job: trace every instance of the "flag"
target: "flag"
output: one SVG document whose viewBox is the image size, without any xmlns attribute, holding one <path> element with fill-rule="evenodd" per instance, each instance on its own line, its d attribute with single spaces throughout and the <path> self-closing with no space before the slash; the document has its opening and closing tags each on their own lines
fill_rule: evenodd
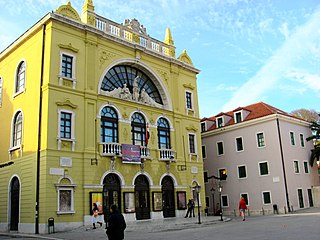
<svg viewBox="0 0 320 240">
<path fill-rule="evenodd" d="M 148 144 L 148 142 L 150 135 L 148 123 L 146 125 L 146 138 L 145 136 L 146 142 L 146 147 Z"/>
</svg>

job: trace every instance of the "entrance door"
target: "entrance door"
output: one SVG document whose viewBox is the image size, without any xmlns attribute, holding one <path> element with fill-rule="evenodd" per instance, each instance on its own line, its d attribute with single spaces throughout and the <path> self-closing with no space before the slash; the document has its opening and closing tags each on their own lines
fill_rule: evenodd
<svg viewBox="0 0 320 240">
<path fill-rule="evenodd" d="M 19 230 L 18 229 L 19 217 L 19 213 L 20 195 L 20 185 L 19 181 L 17 177 L 14 177 L 11 182 L 10 193 L 10 230 L 15 231 Z"/>
<path fill-rule="evenodd" d="M 143 175 L 141 175 L 136 178 L 135 183 L 135 201 L 136 215 L 136 219 L 139 220 L 146 219 L 150 219 L 150 203 L 149 198 L 150 200 L 149 191 L 149 184 L 148 179 Z"/>
<path fill-rule="evenodd" d="M 300 208 L 304 208 L 303 194 L 302 189 L 298 189 L 298 194 L 299 206 Z"/>
<path fill-rule="evenodd" d="M 114 204 L 118 206 L 119 212 L 121 212 L 121 188 L 120 181 L 117 175 L 115 174 L 109 174 L 104 178 L 103 185 L 103 198 L 104 216 L 106 220 L 109 215 L 110 215 L 110 206 Z"/>
<path fill-rule="evenodd" d="M 174 192 L 174 185 L 172 180 L 171 177 L 167 176 L 165 177 L 164 177 L 161 183 L 162 187 L 162 191 L 163 209 L 163 214 L 164 218 L 171 217 L 175 217 L 175 211 Z"/>
<path fill-rule="evenodd" d="M 308 196 L 309 202 L 309 207 L 313 207 L 314 206 L 313 201 L 312 190 L 311 189 L 307 189 Z"/>
</svg>

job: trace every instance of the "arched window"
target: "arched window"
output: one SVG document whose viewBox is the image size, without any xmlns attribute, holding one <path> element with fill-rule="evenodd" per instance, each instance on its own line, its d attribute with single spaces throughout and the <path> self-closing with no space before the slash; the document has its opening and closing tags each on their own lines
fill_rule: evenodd
<svg viewBox="0 0 320 240">
<path fill-rule="evenodd" d="M 17 70 L 16 80 L 15 87 L 15 93 L 17 93 L 21 91 L 25 88 L 25 74 L 26 66 L 25 68 L 25 63 L 24 61 L 20 63 Z"/>
<path fill-rule="evenodd" d="M 159 149 L 169 149 L 171 148 L 170 143 L 170 127 L 168 122 L 165 118 L 161 118 L 157 121 L 158 139 L 158 143 Z"/>
<path fill-rule="evenodd" d="M 145 73 L 138 69 L 131 66 L 123 65 L 117 65 L 110 69 L 104 77 L 101 84 L 101 89 L 110 92 L 119 87 L 123 89 L 126 86 L 131 94 L 135 93 L 134 92 L 134 81 L 136 77 L 139 77 L 136 84 L 140 95 L 145 92 L 151 98 L 157 103 L 163 105 L 162 99 L 158 90 L 156 86 L 152 80 Z"/>
<path fill-rule="evenodd" d="M 101 123 L 100 132 L 101 142 L 118 142 L 118 116 L 116 112 L 113 108 L 109 107 L 104 107 L 101 112 Z"/>
<path fill-rule="evenodd" d="M 146 145 L 146 125 L 145 120 L 142 114 L 138 113 L 134 113 L 132 116 L 131 120 L 132 134 L 132 141 L 133 145 L 147 146 Z"/>
<path fill-rule="evenodd" d="M 17 112 L 14 118 L 13 122 L 13 126 L 12 143 L 12 147 L 20 146 L 21 145 L 22 137 L 22 112 L 20 111 L 18 112 Z"/>
</svg>

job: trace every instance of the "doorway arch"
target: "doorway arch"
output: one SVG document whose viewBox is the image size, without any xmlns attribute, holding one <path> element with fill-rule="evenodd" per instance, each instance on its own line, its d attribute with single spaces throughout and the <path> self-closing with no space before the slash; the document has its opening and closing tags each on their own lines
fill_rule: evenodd
<svg viewBox="0 0 320 240">
<path fill-rule="evenodd" d="M 109 215 L 110 215 L 110 208 L 112 204 L 117 205 L 118 208 L 121 213 L 121 185 L 119 177 L 116 174 L 112 173 L 108 173 L 110 174 L 106 175 L 103 181 L 103 200 L 104 216 L 106 220 Z"/>
<path fill-rule="evenodd" d="M 170 176 L 166 176 L 162 179 L 161 184 L 162 193 L 163 209 L 163 217 L 166 218 L 171 217 L 175 217 L 175 210 L 174 191 L 174 184 L 172 179 Z"/>
<path fill-rule="evenodd" d="M 150 219 L 150 203 L 149 182 L 146 176 L 142 175 L 139 175 L 135 180 L 134 184 L 135 186 L 135 198 L 136 218 L 137 220 L 148 219 Z"/>
<path fill-rule="evenodd" d="M 12 231 L 16 231 L 18 230 L 19 218 L 20 198 L 20 183 L 18 178 L 17 177 L 13 177 L 15 178 L 12 178 L 10 186 L 10 230 Z"/>
</svg>

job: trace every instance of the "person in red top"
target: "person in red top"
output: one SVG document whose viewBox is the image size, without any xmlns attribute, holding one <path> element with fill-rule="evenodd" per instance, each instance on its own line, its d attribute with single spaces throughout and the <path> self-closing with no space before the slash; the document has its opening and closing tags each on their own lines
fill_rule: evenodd
<svg viewBox="0 0 320 240">
<path fill-rule="evenodd" d="M 240 216 L 242 216 L 242 220 L 245 221 L 245 211 L 247 208 L 246 202 L 243 197 L 241 197 L 239 203 L 239 208 Z"/>
</svg>

